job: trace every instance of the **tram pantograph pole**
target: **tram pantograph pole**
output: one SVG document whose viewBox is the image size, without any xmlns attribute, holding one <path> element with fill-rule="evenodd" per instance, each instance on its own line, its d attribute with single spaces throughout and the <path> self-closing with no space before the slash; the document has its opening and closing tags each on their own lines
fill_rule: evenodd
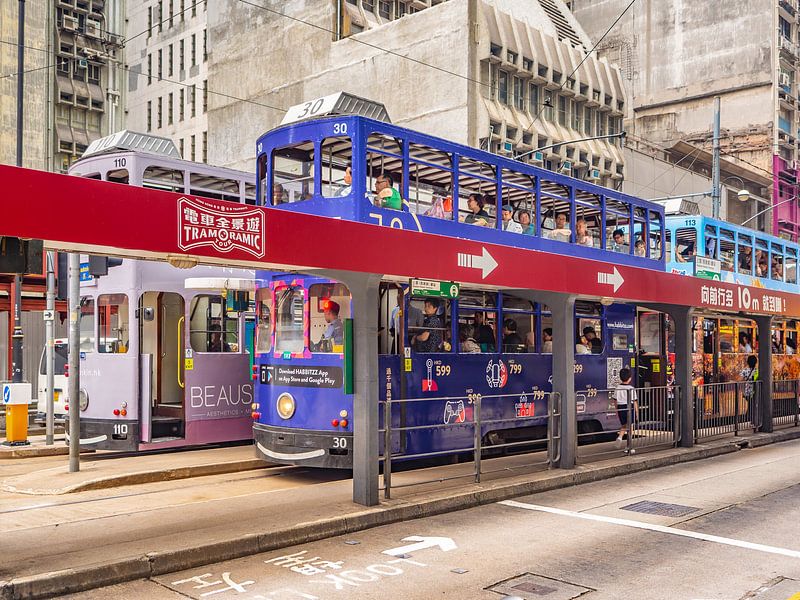
<svg viewBox="0 0 800 600">
<path fill-rule="evenodd" d="M 72 252 L 69 256 L 69 341 L 68 362 L 69 368 L 68 385 L 69 393 L 68 397 L 69 407 L 68 413 L 69 423 L 69 472 L 78 472 L 80 468 L 79 454 L 80 450 L 80 422 L 79 418 L 80 408 L 79 394 L 80 388 L 80 318 L 81 314 L 80 299 L 80 255 Z"/>
</svg>

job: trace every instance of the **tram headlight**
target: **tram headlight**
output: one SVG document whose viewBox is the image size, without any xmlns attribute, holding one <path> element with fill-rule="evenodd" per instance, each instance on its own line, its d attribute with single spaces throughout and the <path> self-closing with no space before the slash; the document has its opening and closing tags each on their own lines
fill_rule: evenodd
<svg viewBox="0 0 800 600">
<path fill-rule="evenodd" d="M 84 389 L 80 389 L 79 394 L 79 408 L 81 412 L 85 411 L 88 407 L 89 401 L 88 393 Z"/>
<path fill-rule="evenodd" d="M 279 416 L 283 419 L 288 419 L 292 417 L 296 409 L 296 402 L 292 395 L 288 393 L 283 393 L 278 397 L 276 405 Z"/>
</svg>

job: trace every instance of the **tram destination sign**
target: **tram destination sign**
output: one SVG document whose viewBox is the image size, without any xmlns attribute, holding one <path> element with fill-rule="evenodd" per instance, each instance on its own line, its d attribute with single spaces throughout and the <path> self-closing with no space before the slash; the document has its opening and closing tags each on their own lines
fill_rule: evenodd
<svg viewBox="0 0 800 600">
<path fill-rule="evenodd" d="M 439 297 L 453 299 L 458 297 L 460 290 L 459 284 L 453 282 L 417 279 L 411 279 L 411 293 L 415 296 L 420 296 Z"/>
<path fill-rule="evenodd" d="M 695 256 L 695 277 L 719 281 L 721 278 L 721 261 L 700 256 Z"/>
</svg>

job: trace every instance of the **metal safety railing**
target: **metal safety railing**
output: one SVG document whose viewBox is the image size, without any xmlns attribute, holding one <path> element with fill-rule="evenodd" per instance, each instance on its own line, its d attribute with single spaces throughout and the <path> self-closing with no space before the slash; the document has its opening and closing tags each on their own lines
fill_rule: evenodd
<svg viewBox="0 0 800 600">
<path fill-rule="evenodd" d="M 800 423 L 800 380 L 796 379 L 790 380 L 773 380 L 772 385 L 772 421 L 773 425 L 793 426 L 797 427 Z"/>
<path fill-rule="evenodd" d="M 577 443 L 584 448 L 577 453 L 579 457 L 596 457 L 602 455 L 615 455 L 622 451 L 628 454 L 634 454 L 643 448 L 670 447 L 675 446 L 679 438 L 678 407 L 681 389 L 677 386 L 652 386 L 626 390 L 624 396 L 616 389 L 581 391 L 576 393 L 578 405 L 577 418 Z M 613 442 L 609 444 L 598 443 L 604 441 Z M 597 406 L 593 411 L 588 406 Z"/>
<path fill-rule="evenodd" d="M 760 413 L 759 408 L 763 382 L 759 381 L 734 382 L 703 384 L 694 387 L 694 441 L 711 438 L 730 433 L 736 435 L 745 430 L 757 431 L 760 426 Z"/>
<path fill-rule="evenodd" d="M 476 394 L 460 397 L 420 398 L 396 400 L 390 399 L 382 402 L 383 427 L 379 430 L 383 441 L 383 449 L 379 458 L 383 465 L 382 488 L 386 499 L 391 498 L 392 489 L 472 477 L 479 484 L 482 475 L 512 471 L 533 466 L 547 467 L 559 459 L 558 446 L 560 423 L 560 409 L 559 394 L 551 392 L 529 392 L 517 394 L 480 395 Z M 398 461 L 419 461 L 442 456 L 471 455 L 471 472 L 426 479 L 413 476 L 412 480 L 398 484 L 393 482 L 394 468 Z M 542 459 L 486 470 L 483 461 L 489 452 L 500 454 L 526 449 L 543 443 L 547 446 Z M 438 449 L 422 450 L 425 446 Z"/>
</svg>

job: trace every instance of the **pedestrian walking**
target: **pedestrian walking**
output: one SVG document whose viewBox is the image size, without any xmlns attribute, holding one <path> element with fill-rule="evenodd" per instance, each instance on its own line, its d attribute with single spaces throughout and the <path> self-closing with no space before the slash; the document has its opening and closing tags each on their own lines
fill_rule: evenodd
<svg viewBox="0 0 800 600">
<path fill-rule="evenodd" d="M 638 411 L 638 397 L 635 388 L 631 385 L 632 373 L 630 369 L 626 367 L 621 369 L 619 373 L 620 382 L 615 389 L 615 395 L 617 412 L 621 425 L 616 442 L 618 448 L 622 448 L 624 444 L 624 437 L 628 432 L 628 426 L 629 414 L 632 428 Z"/>
</svg>

